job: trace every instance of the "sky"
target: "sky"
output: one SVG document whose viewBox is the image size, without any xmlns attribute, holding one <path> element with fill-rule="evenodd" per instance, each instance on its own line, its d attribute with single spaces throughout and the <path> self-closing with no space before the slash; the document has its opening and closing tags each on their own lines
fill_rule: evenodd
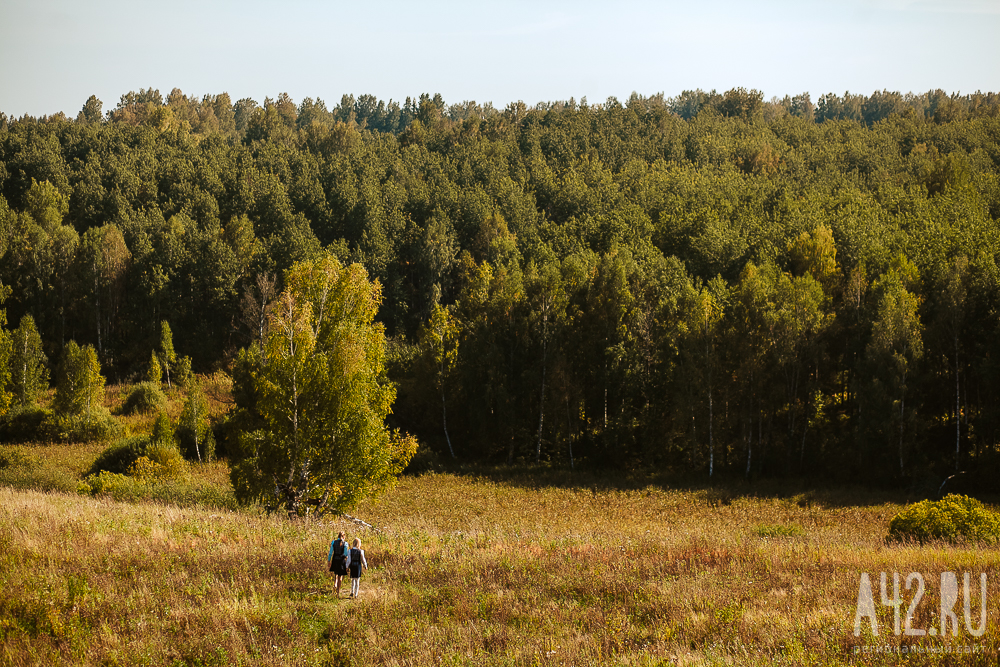
<svg viewBox="0 0 1000 667">
<path fill-rule="evenodd" d="M 329 0 L 173 0 L 1 0 L 0 5 L 0 110 L 10 116 L 64 113 L 74 117 L 90 95 L 97 95 L 108 112 L 126 92 L 153 87 L 166 96 L 174 87 L 195 96 L 228 92 L 233 101 L 249 97 L 259 102 L 286 92 L 297 102 L 308 96 L 335 106 L 344 94 L 372 94 L 384 101 L 440 92 L 448 104 L 472 100 L 502 108 L 515 101 L 528 103 L 587 98 L 592 103 L 632 94 L 673 96 L 697 88 L 722 92 L 737 87 L 761 90 L 766 99 L 809 92 L 815 102 L 825 92 L 870 94 L 876 90 L 919 92 L 940 88 L 948 92 L 1000 91 L 1000 0 L 708 0 L 697 2 L 518 0 L 465 2 L 388 0 L 375 4 Z"/>
</svg>

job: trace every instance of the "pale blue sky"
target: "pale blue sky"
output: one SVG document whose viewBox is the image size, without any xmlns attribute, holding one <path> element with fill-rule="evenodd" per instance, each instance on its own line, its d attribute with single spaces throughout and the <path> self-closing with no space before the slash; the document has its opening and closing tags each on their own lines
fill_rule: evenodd
<svg viewBox="0 0 1000 667">
<path fill-rule="evenodd" d="M 153 86 L 165 95 L 176 86 L 188 94 L 228 92 L 234 101 L 247 96 L 259 101 L 287 91 L 297 103 L 305 96 L 323 98 L 332 109 L 344 93 L 370 93 L 387 100 L 440 92 L 449 104 L 472 99 L 502 108 L 512 101 L 536 102 L 586 97 L 593 103 L 632 93 L 677 95 L 685 89 L 726 90 L 739 86 L 763 90 L 766 99 L 809 91 L 814 101 L 825 92 L 870 93 L 877 89 L 923 92 L 936 87 L 951 92 L 1000 91 L 1000 0 L 788 0 L 679 2 L 605 1 L 412 2 L 394 0 L 374 4 L 305 0 L 179 1 L 111 0 L 0 0 L 0 110 L 10 115 L 65 113 L 74 117 L 90 94 L 97 94 L 109 111 L 125 92 Z"/>
</svg>

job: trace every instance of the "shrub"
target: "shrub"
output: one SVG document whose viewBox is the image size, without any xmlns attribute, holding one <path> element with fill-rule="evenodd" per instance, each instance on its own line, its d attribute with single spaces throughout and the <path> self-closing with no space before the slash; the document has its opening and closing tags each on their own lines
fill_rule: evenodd
<svg viewBox="0 0 1000 667">
<path fill-rule="evenodd" d="M 119 501 L 135 501 L 143 499 L 148 493 L 147 484 L 144 480 L 117 473 L 107 471 L 103 471 L 97 474 L 90 476 L 78 486 L 77 492 L 94 495 L 107 495 Z"/>
<path fill-rule="evenodd" d="M 192 480 L 190 476 L 170 477 L 164 475 L 164 466 L 148 456 L 140 456 L 132 464 L 127 475 L 105 470 L 88 476 L 84 481 L 73 484 L 77 493 L 98 496 L 108 496 L 119 501 L 134 502 L 143 500 L 188 506 L 200 506 L 236 510 L 237 503 L 231 490 Z"/>
<path fill-rule="evenodd" d="M 124 430 L 122 425 L 105 408 L 101 407 L 92 411 L 90 418 L 85 414 L 63 415 L 57 414 L 49 414 L 42 425 L 41 432 L 45 439 L 56 441 L 94 442 L 109 441 L 121 436 Z"/>
<path fill-rule="evenodd" d="M 11 468 L 32 468 L 38 465 L 37 459 L 28 455 L 21 447 L 0 446 L 0 470 L 5 470 Z"/>
<path fill-rule="evenodd" d="M 160 440 L 152 441 L 146 436 L 133 436 L 118 441 L 99 455 L 88 471 L 88 477 L 98 475 L 104 472 L 122 475 L 130 475 L 142 478 L 180 478 L 186 476 L 187 466 L 179 451 L 173 443 Z"/>
<path fill-rule="evenodd" d="M 440 468 L 442 464 L 440 458 L 434 450 L 427 446 L 420 446 L 404 470 L 404 474 L 417 476 Z"/>
<path fill-rule="evenodd" d="M 136 384 L 126 399 L 120 411 L 124 415 L 131 415 L 137 413 L 147 413 L 157 410 L 165 409 L 167 399 L 159 385 L 149 381 Z"/>
<path fill-rule="evenodd" d="M 171 442 L 153 440 L 146 449 L 144 455 L 156 468 L 156 478 L 184 478 L 188 472 L 187 464 L 177 447 Z"/>
<path fill-rule="evenodd" d="M 40 441 L 49 439 L 50 435 L 44 427 L 47 420 L 51 420 L 52 415 L 51 411 L 35 406 L 12 408 L 0 421 L 0 440 L 8 442 L 23 442 Z"/>
<path fill-rule="evenodd" d="M 88 476 L 96 475 L 102 472 L 108 472 L 125 475 L 139 458 L 144 456 L 149 445 L 149 439 L 144 436 L 133 436 L 118 441 L 103 451 L 97 458 L 87 473 Z"/>
<path fill-rule="evenodd" d="M 944 499 L 935 502 L 926 500 L 910 505 L 891 520 L 889 530 L 889 538 L 897 541 L 915 540 L 921 543 L 931 540 L 942 540 L 950 542 L 981 542 L 992 544 L 1000 543 L 1000 514 L 989 510 L 978 501 L 967 496 L 949 494 Z"/>
</svg>

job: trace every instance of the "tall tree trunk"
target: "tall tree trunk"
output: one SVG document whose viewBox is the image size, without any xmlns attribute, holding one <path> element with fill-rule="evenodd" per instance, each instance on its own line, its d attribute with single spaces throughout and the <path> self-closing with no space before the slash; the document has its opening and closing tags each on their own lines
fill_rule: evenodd
<svg viewBox="0 0 1000 667">
<path fill-rule="evenodd" d="M 809 381 L 809 376 L 807 372 L 807 378 L 805 382 L 807 386 L 807 390 L 803 406 L 804 413 L 803 418 L 803 431 L 800 449 L 800 471 L 804 466 L 804 453 L 806 438 L 809 422 L 809 400 L 811 383 Z M 815 376 L 818 377 L 818 362 L 816 367 L 814 367 Z"/>
<path fill-rule="evenodd" d="M 572 471 L 574 468 L 574 461 L 572 448 L 574 435 L 572 432 L 571 413 L 569 405 L 569 399 L 567 395 L 566 399 L 567 419 L 567 430 L 569 454 L 571 467 Z"/>
<path fill-rule="evenodd" d="M 904 371 L 903 380 L 904 388 L 901 395 L 900 408 L 900 422 L 899 453 L 899 459 L 900 473 L 902 476 L 904 467 L 903 462 L 904 427 L 905 415 L 905 388 L 906 374 Z"/>
<path fill-rule="evenodd" d="M 808 412 L 809 402 L 809 388 L 807 382 L 807 391 L 803 407 L 805 413 L 803 417 L 803 431 L 800 449 L 800 472 L 804 467 L 804 454 L 806 438 L 809 422 Z"/>
<path fill-rule="evenodd" d="M 960 466 L 960 447 L 961 425 L 959 370 L 958 351 L 958 337 L 956 332 L 954 337 L 955 359 L 955 389 L 956 393 L 955 406 L 955 426 L 956 430 L 955 451 L 955 470 L 958 471 Z"/>
<path fill-rule="evenodd" d="M 95 303 L 96 321 L 97 347 L 99 354 L 102 350 L 101 337 L 101 325 L 100 306 L 99 289 L 98 266 L 95 258 L 94 267 L 94 272 L 95 278 L 94 283 Z"/>
<path fill-rule="evenodd" d="M 442 404 L 442 412 L 443 428 L 450 455 L 454 459 L 456 458 L 447 428 L 446 407 L 445 380 L 445 367 L 444 354 L 439 364 L 439 382 Z M 443 334 L 442 336 L 442 344 L 443 342 Z"/>
<path fill-rule="evenodd" d="M 543 355 L 541 387 L 540 412 L 538 435 L 536 447 L 536 463 L 540 463 L 540 453 L 543 428 L 544 412 L 545 390 L 547 341 L 545 341 L 543 336 Z"/>
<path fill-rule="evenodd" d="M 442 402 L 442 408 L 443 426 L 444 432 L 451 457 L 454 459 L 456 458 L 449 435 L 447 427 L 445 393 L 442 386 L 441 396 Z"/>
</svg>

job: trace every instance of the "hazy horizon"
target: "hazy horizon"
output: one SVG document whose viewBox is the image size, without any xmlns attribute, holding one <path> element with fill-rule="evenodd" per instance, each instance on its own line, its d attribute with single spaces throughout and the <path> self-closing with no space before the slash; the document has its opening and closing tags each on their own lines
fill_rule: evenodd
<svg viewBox="0 0 1000 667">
<path fill-rule="evenodd" d="M 392 0 L 364 12 L 346 3 L 309 0 L 196 3 L 190 0 L 155 6 L 112 0 L 78 3 L 64 0 L 3 3 L 0 13 L 0 110 L 14 117 L 77 113 L 92 93 L 111 110 L 125 93 L 151 87 L 166 95 L 174 88 L 195 96 L 228 92 L 233 101 L 248 97 L 260 102 L 286 91 L 297 103 L 305 97 L 321 98 L 332 108 L 344 94 L 371 94 L 386 101 L 439 92 L 449 104 L 472 100 L 501 108 L 516 100 L 529 104 L 586 97 L 593 103 L 632 94 L 673 96 L 696 89 L 723 91 L 738 87 L 761 90 L 765 99 L 809 92 L 815 102 L 821 94 L 850 92 L 868 95 L 877 90 L 920 93 L 939 88 L 951 93 L 1000 90 L 1000 0 L 793 2 L 774 0 L 751 4 L 722 0 L 697 5 L 632 1 L 620 3 L 548 1 L 460 5 L 447 2 L 408 3 Z"/>
</svg>

